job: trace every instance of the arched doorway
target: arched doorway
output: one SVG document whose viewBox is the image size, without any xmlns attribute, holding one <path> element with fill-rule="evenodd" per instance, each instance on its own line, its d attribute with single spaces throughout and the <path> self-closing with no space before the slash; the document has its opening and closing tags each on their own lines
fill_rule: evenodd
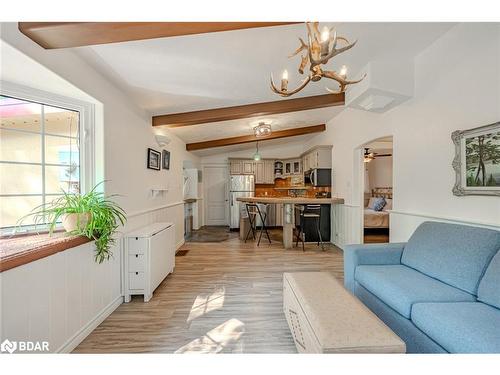
<svg viewBox="0 0 500 375">
<path fill-rule="evenodd" d="M 392 210 L 393 197 L 394 193 L 393 188 L 393 136 L 385 136 L 366 143 L 360 146 L 357 153 L 359 156 L 359 178 L 360 226 L 360 237 L 362 243 L 380 243 L 389 242 L 390 238 L 390 210 Z"/>
</svg>

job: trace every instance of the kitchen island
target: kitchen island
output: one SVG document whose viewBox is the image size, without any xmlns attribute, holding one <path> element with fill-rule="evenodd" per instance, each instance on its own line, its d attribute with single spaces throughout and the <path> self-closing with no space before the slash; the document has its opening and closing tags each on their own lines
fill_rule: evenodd
<svg viewBox="0 0 500 375">
<path fill-rule="evenodd" d="M 286 250 L 293 247 L 293 229 L 295 225 L 295 212 L 294 205 L 299 204 L 326 204 L 330 205 L 335 204 L 343 204 L 345 199 L 339 198 L 321 198 L 299 197 L 267 197 L 245 197 L 237 198 L 237 201 L 245 203 L 272 204 L 283 204 L 283 244 Z"/>
</svg>

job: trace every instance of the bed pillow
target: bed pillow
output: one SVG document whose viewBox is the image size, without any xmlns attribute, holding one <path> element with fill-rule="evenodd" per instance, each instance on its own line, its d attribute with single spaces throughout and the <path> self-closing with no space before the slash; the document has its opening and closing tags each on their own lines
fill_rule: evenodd
<svg viewBox="0 0 500 375">
<path fill-rule="evenodd" d="M 373 210 L 376 211 L 382 211 L 386 203 L 385 199 L 382 197 L 378 198 L 377 197 L 373 206 Z"/>
<path fill-rule="evenodd" d="M 392 210 L 393 206 L 392 208 L 392 199 L 385 199 L 386 203 L 383 209 L 383 211 L 385 211 Z"/>
<path fill-rule="evenodd" d="M 374 209 L 374 205 L 376 201 L 379 198 L 373 197 L 372 196 L 369 200 L 368 204 L 366 208 L 374 210 L 372 209 Z"/>
</svg>

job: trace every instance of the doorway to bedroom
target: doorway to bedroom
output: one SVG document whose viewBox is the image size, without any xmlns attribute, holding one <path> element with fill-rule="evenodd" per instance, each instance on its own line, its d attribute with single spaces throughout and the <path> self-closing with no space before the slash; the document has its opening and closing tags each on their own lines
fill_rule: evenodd
<svg viewBox="0 0 500 375">
<path fill-rule="evenodd" d="M 364 184 L 363 235 L 363 243 L 384 243 L 389 242 L 390 220 L 389 212 L 392 208 L 393 194 L 393 138 L 391 136 L 378 139 L 364 145 L 363 152 Z"/>
</svg>

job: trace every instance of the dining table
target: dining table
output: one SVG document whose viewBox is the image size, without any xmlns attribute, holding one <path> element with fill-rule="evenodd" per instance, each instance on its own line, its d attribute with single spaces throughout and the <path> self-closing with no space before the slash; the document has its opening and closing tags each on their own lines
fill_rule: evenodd
<svg viewBox="0 0 500 375">
<path fill-rule="evenodd" d="M 293 230 L 295 226 L 295 205 L 319 204 L 320 205 L 329 204 L 327 205 L 343 204 L 345 199 L 336 197 L 330 198 L 298 197 L 275 197 L 264 196 L 260 197 L 241 197 L 236 200 L 244 203 L 267 204 L 283 204 L 283 245 L 285 249 L 289 249 L 293 247 Z"/>
</svg>

